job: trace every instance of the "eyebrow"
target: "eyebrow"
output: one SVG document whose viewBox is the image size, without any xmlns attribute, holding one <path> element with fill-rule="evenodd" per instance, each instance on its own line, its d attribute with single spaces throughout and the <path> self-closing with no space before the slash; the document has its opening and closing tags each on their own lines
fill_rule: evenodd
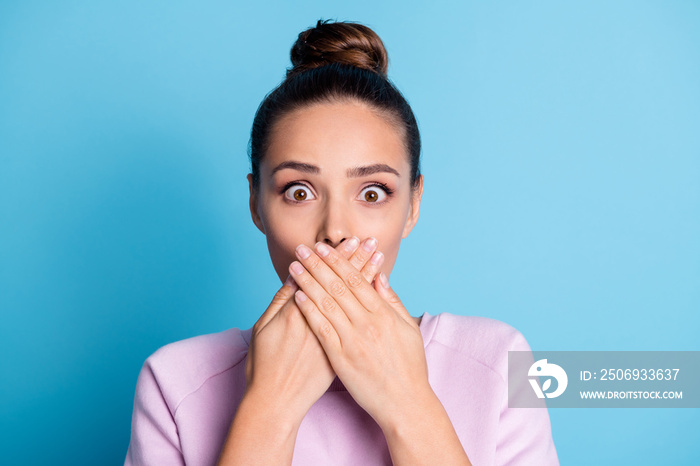
<svg viewBox="0 0 700 466">
<path fill-rule="evenodd" d="M 374 164 L 372 165 L 355 167 L 347 170 L 347 176 L 350 178 L 362 177 L 377 173 L 384 172 L 393 174 L 400 178 L 400 175 L 398 171 L 388 165 L 384 164 Z"/>
<path fill-rule="evenodd" d="M 320 168 L 314 165 L 293 161 L 285 161 L 276 166 L 272 171 L 271 175 L 273 175 L 277 172 L 283 169 L 293 169 L 295 170 L 313 174 L 317 174 L 320 173 Z"/>
<path fill-rule="evenodd" d="M 355 178 L 362 177 L 382 172 L 393 174 L 400 178 L 400 175 L 398 171 L 386 164 L 372 164 L 374 165 L 360 166 L 348 169 L 346 173 L 348 178 Z M 319 174 L 322 170 L 317 166 L 310 164 L 294 161 L 285 161 L 276 166 L 272 171 L 272 175 L 283 169 L 292 169 L 303 172 L 313 174 Z"/>
</svg>

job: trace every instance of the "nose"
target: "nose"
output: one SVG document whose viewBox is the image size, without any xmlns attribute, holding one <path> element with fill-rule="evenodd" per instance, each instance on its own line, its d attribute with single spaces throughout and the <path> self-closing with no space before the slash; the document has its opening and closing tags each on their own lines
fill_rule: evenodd
<svg viewBox="0 0 700 466">
<path fill-rule="evenodd" d="M 334 248 L 344 241 L 352 236 L 350 223 L 344 208 L 340 205 L 327 202 L 324 208 L 322 221 L 316 239 L 317 242 L 323 242 Z"/>
</svg>

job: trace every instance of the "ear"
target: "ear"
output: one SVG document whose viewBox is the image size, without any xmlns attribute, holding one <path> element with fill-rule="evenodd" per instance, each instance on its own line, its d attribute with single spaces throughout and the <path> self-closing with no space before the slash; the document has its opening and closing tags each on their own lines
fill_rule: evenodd
<svg viewBox="0 0 700 466">
<path fill-rule="evenodd" d="M 249 184 L 249 206 L 251 214 L 251 218 L 258 229 L 265 235 L 265 232 L 263 224 L 257 208 L 258 203 L 257 192 L 254 187 L 253 182 L 252 174 L 248 174 L 247 177 Z"/>
<path fill-rule="evenodd" d="M 407 237 L 417 222 L 419 217 L 420 207 L 423 191 L 423 175 L 419 175 L 418 179 L 418 183 L 415 189 L 413 190 L 409 208 L 409 212 L 405 226 L 402 235 L 402 239 Z"/>
</svg>

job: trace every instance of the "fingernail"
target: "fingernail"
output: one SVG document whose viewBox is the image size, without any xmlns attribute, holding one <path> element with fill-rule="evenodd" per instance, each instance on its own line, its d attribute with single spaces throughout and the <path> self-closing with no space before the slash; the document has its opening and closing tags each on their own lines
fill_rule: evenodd
<svg viewBox="0 0 700 466">
<path fill-rule="evenodd" d="M 370 263 L 374 265 L 378 265 L 381 262 L 383 258 L 383 254 L 380 252 L 378 251 L 374 253 L 370 260 Z"/>
<path fill-rule="evenodd" d="M 305 294 L 302 290 L 298 290 L 295 294 L 296 298 L 301 302 L 303 302 L 307 300 L 307 296 Z"/>
<path fill-rule="evenodd" d="M 330 253 L 330 248 L 326 244 L 319 242 L 315 244 L 315 247 L 316 251 L 323 257 L 327 257 Z"/>
<path fill-rule="evenodd" d="M 357 248 L 359 245 L 359 240 L 358 238 L 353 236 L 353 237 L 346 241 L 346 243 L 345 247 L 348 252 L 354 252 Z"/>
<path fill-rule="evenodd" d="M 369 237 L 365 242 L 363 246 L 364 249 L 368 252 L 370 252 L 374 250 L 377 245 L 377 240 L 373 237 Z"/>
<path fill-rule="evenodd" d="M 285 285 L 289 286 L 292 290 L 293 291 L 299 289 L 297 284 L 295 280 L 293 279 L 291 275 L 290 275 L 285 283 Z"/>
<path fill-rule="evenodd" d="M 384 288 L 389 288 L 389 284 L 388 280 L 386 276 L 382 271 L 380 274 L 380 282 Z"/>
<path fill-rule="evenodd" d="M 305 245 L 301 244 L 296 249 L 296 253 L 299 258 L 303 259 L 307 259 L 311 254 L 311 250 L 307 247 Z"/>
<path fill-rule="evenodd" d="M 302 274 L 304 269 L 303 268 L 303 267 L 299 262 L 295 261 L 290 265 L 290 268 L 293 274 L 298 275 Z"/>
</svg>

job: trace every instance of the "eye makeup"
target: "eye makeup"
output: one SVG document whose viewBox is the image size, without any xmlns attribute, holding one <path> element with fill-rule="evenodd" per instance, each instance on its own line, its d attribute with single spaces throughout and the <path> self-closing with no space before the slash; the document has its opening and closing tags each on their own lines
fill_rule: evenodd
<svg viewBox="0 0 700 466">
<path fill-rule="evenodd" d="M 292 187 L 297 186 L 301 186 L 307 189 L 313 193 L 313 189 L 310 187 L 308 182 L 304 180 L 294 180 L 283 185 L 279 190 L 278 194 L 284 197 L 284 200 L 294 204 L 301 204 L 307 202 L 306 200 L 302 201 L 298 201 L 291 198 L 286 195 L 287 191 Z M 360 192 L 367 190 L 367 188 L 375 187 L 384 191 L 386 196 L 383 201 L 373 202 L 364 201 L 367 204 L 373 206 L 383 205 L 391 199 L 395 191 L 386 184 L 381 182 L 373 182 L 361 188 Z"/>
</svg>

